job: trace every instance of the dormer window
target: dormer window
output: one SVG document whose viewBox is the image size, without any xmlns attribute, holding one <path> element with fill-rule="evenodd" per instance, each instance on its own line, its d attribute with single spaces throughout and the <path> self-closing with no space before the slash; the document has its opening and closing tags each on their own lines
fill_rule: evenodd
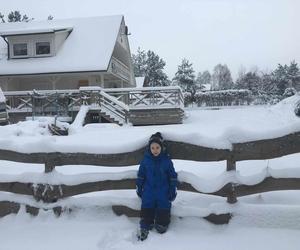
<svg viewBox="0 0 300 250">
<path fill-rule="evenodd" d="M 53 56 L 54 55 L 53 50 L 54 52 L 53 44 L 54 46 L 53 38 L 53 34 L 45 36 L 42 35 L 38 36 L 27 36 L 24 40 L 24 37 L 12 37 L 9 39 L 10 47 L 10 58 L 15 59 L 22 58 L 43 57 Z"/>
<path fill-rule="evenodd" d="M 51 54 L 50 43 L 51 42 L 37 42 L 35 48 L 35 52 L 37 56 L 45 55 L 49 55 Z"/>
<path fill-rule="evenodd" d="M 18 57 L 28 56 L 28 48 L 27 43 L 16 43 L 14 44 L 13 45 L 13 56 Z"/>
<path fill-rule="evenodd" d="M 74 28 L 70 27 L 65 27 L 61 28 L 56 28 L 34 29 L 17 30 L 2 32 L 0 32 L 0 36 L 5 40 L 8 45 L 8 59 L 36 58 L 44 57 L 48 57 L 55 56 L 59 49 L 70 34 Z"/>
</svg>

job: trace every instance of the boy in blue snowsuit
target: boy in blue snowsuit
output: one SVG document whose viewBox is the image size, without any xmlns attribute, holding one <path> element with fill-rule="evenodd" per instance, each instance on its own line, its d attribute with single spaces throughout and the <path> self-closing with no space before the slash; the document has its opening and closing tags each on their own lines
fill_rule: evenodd
<svg viewBox="0 0 300 250">
<path fill-rule="evenodd" d="M 140 231 L 138 237 L 141 240 L 146 240 L 148 233 L 153 227 L 160 233 L 165 233 L 170 222 L 170 218 L 171 202 L 175 200 L 177 194 L 176 190 L 177 182 L 177 174 L 174 169 L 173 164 L 169 156 L 164 149 L 163 144 L 163 139 L 160 133 L 158 132 L 151 136 L 144 157 L 141 162 L 138 171 L 136 184 L 137 190 L 137 195 L 142 199 L 141 210 Z"/>
</svg>

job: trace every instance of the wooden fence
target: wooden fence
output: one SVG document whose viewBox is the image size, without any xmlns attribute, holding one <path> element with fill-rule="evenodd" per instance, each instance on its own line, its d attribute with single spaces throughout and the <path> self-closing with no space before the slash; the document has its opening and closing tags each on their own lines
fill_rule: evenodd
<svg viewBox="0 0 300 250">
<path fill-rule="evenodd" d="M 197 161 L 227 161 L 227 171 L 236 171 L 236 162 L 244 160 L 260 160 L 276 158 L 286 155 L 300 152 L 300 132 L 298 132 L 277 138 L 240 143 L 233 144 L 231 150 L 209 148 L 176 141 L 166 141 L 169 153 L 173 159 L 179 159 Z M 60 184 L 62 185 L 52 185 L 48 183 L 24 183 L 16 181 L 4 182 L 0 182 L 0 191 L 5 191 L 15 194 L 30 195 L 49 208 L 49 203 L 56 214 L 60 214 L 63 207 L 55 206 L 56 202 L 64 198 L 95 191 L 130 189 L 135 189 L 135 178 L 126 178 L 128 179 L 97 181 L 89 182 L 72 185 Z M 32 153 L 28 154 L 5 150 L 0 150 L 0 159 L 17 162 L 30 163 L 41 163 L 45 165 L 45 173 L 51 173 L 56 167 L 66 165 L 86 165 L 109 166 L 113 167 L 134 165 L 138 164 L 143 155 L 145 148 L 141 149 L 131 152 L 116 154 L 62 153 Z M 281 190 L 300 190 L 300 178 L 279 178 L 267 177 L 262 182 L 255 185 L 247 185 L 233 182 L 227 183 L 217 191 L 209 194 L 218 196 L 227 197 L 227 202 L 233 204 L 237 202 L 238 197 L 253 194 L 270 191 Z M 20 208 L 20 204 L 16 202 L 2 200 L 0 203 L 0 217 L 10 213 L 17 213 Z M 232 215 L 229 213 L 224 214 L 211 214 L 205 218 L 210 221 L 219 224 L 228 223 Z M 112 207 L 115 213 L 120 214 L 125 214 L 129 216 L 138 216 L 139 211 L 121 205 Z M 193 187 L 191 183 L 184 182 L 179 180 L 178 189 L 192 192 L 205 193 Z M 36 215 L 41 207 L 35 207 L 25 204 L 27 211 Z"/>
</svg>

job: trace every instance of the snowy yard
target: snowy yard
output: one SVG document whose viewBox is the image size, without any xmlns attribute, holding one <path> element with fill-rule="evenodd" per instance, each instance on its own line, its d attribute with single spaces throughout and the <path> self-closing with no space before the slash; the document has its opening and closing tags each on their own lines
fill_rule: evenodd
<svg viewBox="0 0 300 250">
<path fill-rule="evenodd" d="M 59 218 L 54 217 L 51 212 L 41 211 L 37 217 L 32 217 L 24 212 L 24 208 L 16 215 L 10 215 L 0 219 L 0 250 L 77 249 L 167 249 L 239 250 L 255 249 L 262 250 L 300 249 L 300 191 L 278 191 L 241 197 L 236 205 L 228 205 L 225 198 L 180 191 L 173 205 L 171 225 L 167 233 L 163 235 L 151 232 L 146 242 L 136 242 L 133 237 L 138 225 L 138 218 L 119 217 L 113 214 L 109 205 L 121 203 L 138 209 L 140 201 L 136 196 L 134 190 L 92 192 L 63 200 L 65 205 L 81 208 L 70 214 L 64 214 Z M 72 130 L 72 134 L 67 137 L 52 137 L 46 127 L 48 120 L 31 121 L 0 127 L 0 148 L 24 152 L 55 152 L 119 153 L 135 150 L 145 145 L 149 136 L 160 130 L 166 139 L 187 142 L 194 144 L 218 148 L 231 148 L 231 143 L 278 137 L 300 130 L 300 119 L 293 114 L 293 106 L 299 99 L 298 94 L 272 107 L 252 107 L 232 109 L 211 110 L 187 109 L 187 118 L 182 125 L 135 127 L 121 127 L 110 125 L 90 125 Z M 0 181 L 7 181 L 15 179 L 22 181 L 30 181 L 45 178 L 52 183 L 80 183 L 92 178 L 99 179 L 118 175 L 133 176 L 138 166 L 116 168 L 89 166 L 69 166 L 59 167 L 46 177 L 43 173 L 44 165 L 25 164 L 0 161 Z M 238 178 L 251 184 L 258 183 L 267 176 L 280 177 L 300 177 L 300 153 L 269 160 L 237 162 Z M 224 181 L 223 177 L 226 170 L 226 162 L 198 162 L 174 160 L 174 164 L 179 177 L 193 179 L 184 175 L 188 172 L 196 176 L 193 184 L 201 189 L 214 190 Z M 220 213 L 231 211 L 234 216 L 228 225 L 216 226 L 200 218 L 212 212 Z M 33 198 L 0 192 L 0 200 L 11 200 L 34 204 Z"/>
</svg>

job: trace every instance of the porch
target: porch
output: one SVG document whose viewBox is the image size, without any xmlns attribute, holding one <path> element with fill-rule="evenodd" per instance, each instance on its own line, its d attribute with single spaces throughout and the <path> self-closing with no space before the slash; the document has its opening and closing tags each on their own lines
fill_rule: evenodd
<svg viewBox="0 0 300 250">
<path fill-rule="evenodd" d="M 89 105 L 89 110 L 85 119 L 85 123 L 108 122 L 112 122 L 121 125 L 129 123 L 133 125 L 144 125 L 175 124 L 182 123 L 184 112 L 183 96 L 180 87 L 162 87 L 140 88 L 116 88 L 115 89 L 96 87 L 80 87 L 79 89 L 65 90 L 50 90 L 28 91 L 10 91 L 4 92 L 7 102 L 7 110 L 12 123 L 31 117 L 46 116 L 56 116 L 67 121 L 72 122 L 75 118 L 82 105 Z"/>
</svg>

